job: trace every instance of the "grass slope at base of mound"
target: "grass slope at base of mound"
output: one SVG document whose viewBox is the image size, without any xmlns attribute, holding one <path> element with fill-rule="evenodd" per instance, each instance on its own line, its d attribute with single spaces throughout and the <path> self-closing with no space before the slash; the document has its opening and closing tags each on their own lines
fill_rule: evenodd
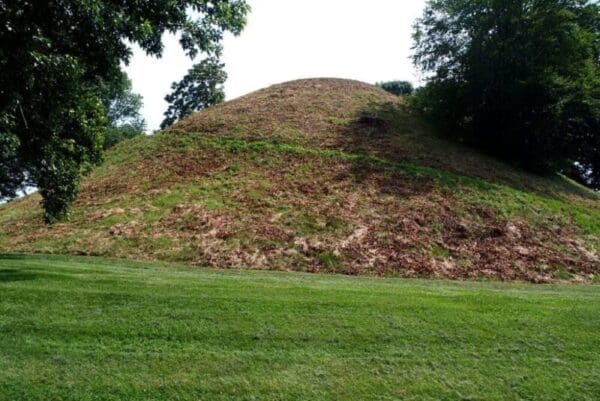
<svg viewBox="0 0 600 401">
<path fill-rule="evenodd" d="M 0 255 L 0 400 L 394 400 L 596 400 L 600 390 L 600 288 L 596 286 L 534 286 L 522 284 L 478 283 L 365 278 L 268 272 L 218 271 L 94 258 Z"/>
<path fill-rule="evenodd" d="M 109 154 L 106 162 L 89 177 L 68 221 L 49 227 L 44 225 L 34 196 L 0 207 L 0 250 L 7 252 L 69 254 L 179 262 L 219 268 L 236 267 L 337 273 L 421 277 L 520 279 L 538 282 L 565 280 L 596 282 L 600 279 L 598 260 L 600 228 L 600 204 L 590 191 L 588 197 L 571 198 L 559 189 L 568 184 L 563 178 L 534 180 L 547 182 L 550 193 L 529 192 L 504 184 L 407 161 L 389 159 L 369 154 L 266 141 L 208 137 L 200 133 L 190 134 L 161 133 L 149 138 L 139 138 Z"/>
<path fill-rule="evenodd" d="M 141 136 L 119 144 L 106 153 L 105 161 L 81 181 L 81 189 L 68 219 L 52 226 L 44 225 L 38 193 L 0 207 L 0 252 L 81 255 L 183 263 L 206 267 L 318 272 L 394 277 L 519 280 L 541 283 L 568 281 L 593 283 L 600 281 L 600 195 L 559 175 L 538 176 L 449 140 L 409 108 L 405 101 L 369 84 L 339 79 L 309 79 L 276 85 L 196 113 L 163 132 L 149 137 Z"/>
</svg>

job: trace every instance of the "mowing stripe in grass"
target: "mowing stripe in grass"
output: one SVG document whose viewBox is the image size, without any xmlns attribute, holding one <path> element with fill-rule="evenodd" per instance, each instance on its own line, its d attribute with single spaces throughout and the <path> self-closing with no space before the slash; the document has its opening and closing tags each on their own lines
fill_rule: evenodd
<svg viewBox="0 0 600 401">
<path fill-rule="evenodd" d="M 534 286 L 522 284 L 480 283 L 362 278 L 270 272 L 219 271 L 169 265 L 92 258 L 0 255 L 0 400 L 379 400 L 394 399 L 417 400 L 595 400 L 600 392 L 600 287 L 594 286 Z"/>
</svg>

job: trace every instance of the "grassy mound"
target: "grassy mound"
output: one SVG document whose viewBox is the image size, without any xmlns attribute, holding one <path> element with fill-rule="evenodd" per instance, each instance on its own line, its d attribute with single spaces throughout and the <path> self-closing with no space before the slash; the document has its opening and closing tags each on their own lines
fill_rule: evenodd
<svg viewBox="0 0 600 401">
<path fill-rule="evenodd" d="M 270 272 L 241 272 L 183 268 L 145 263 L 108 261 L 97 258 L 0 256 L 0 399 L 37 401 L 192 400 L 484 400 L 488 401 L 513 400 L 597 400 L 600 389 L 600 292 L 596 286 L 571 286 L 377 279 Z"/>
<path fill-rule="evenodd" d="M 600 200 L 597 195 L 564 178 L 534 176 L 437 137 L 426 124 L 407 110 L 402 101 L 372 86 L 354 81 L 324 79 L 299 81 L 278 85 L 198 113 L 163 133 L 122 143 L 109 153 L 105 163 L 86 178 L 69 222 L 44 227 L 36 195 L 0 207 L 0 249 L 8 251 L 81 254 L 185 262 L 221 268 L 245 268 L 336 272 L 348 274 L 391 275 L 427 277 L 523 279 L 539 282 L 558 280 L 594 281 L 600 273 Z"/>
</svg>

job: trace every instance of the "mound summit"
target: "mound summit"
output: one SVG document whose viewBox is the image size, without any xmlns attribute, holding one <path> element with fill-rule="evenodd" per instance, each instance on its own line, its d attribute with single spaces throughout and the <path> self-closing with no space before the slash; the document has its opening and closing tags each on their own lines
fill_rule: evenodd
<svg viewBox="0 0 600 401">
<path fill-rule="evenodd" d="M 597 195 L 560 176 L 543 178 L 527 173 L 437 137 L 428 124 L 410 113 L 401 100 L 368 84 L 338 79 L 313 79 L 280 84 L 203 111 L 158 134 L 127 141 L 108 152 L 105 162 L 86 177 L 69 221 L 50 227 L 44 226 L 37 194 L 0 206 L 0 252 L 84 254 L 123 258 L 175 261 L 219 268 L 249 268 L 420 277 L 519 279 L 540 282 L 559 280 L 596 281 L 600 273 L 600 200 Z"/>
</svg>

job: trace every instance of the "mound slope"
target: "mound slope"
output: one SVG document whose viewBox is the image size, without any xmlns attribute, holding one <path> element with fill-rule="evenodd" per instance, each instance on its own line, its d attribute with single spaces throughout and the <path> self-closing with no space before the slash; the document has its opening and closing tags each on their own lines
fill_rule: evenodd
<svg viewBox="0 0 600 401">
<path fill-rule="evenodd" d="M 363 82 L 319 78 L 276 85 L 197 114 L 162 133 L 121 144 L 108 154 L 105 163 L 86 178 L 69 222 L 44 227 L 36 194 L 0 207 L 0 251 L 88 254 L 116 257 L 180 261 L 221 268 L 245 268 L 335 272 L 351 274 L 517 279 L 541 282 L 566 279 L 593 282 L 600 273 L 600 201 L 595 194 L 559 176 L 542 178 L 529 174 L 437 137 L 424 121 L 410 114 L 401 100 Z"/>
</svg>

